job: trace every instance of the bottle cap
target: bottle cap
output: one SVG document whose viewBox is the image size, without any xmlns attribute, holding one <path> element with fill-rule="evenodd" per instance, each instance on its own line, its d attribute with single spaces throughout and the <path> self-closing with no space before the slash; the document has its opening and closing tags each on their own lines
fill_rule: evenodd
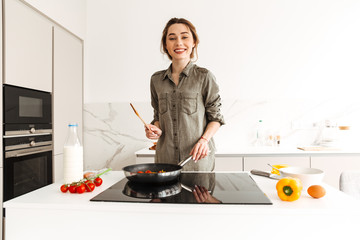
<svg viewBox="0 0 360 240">
<path fill-rule="evenodd" d="M 72 123 L 67 126 L 72 127 L 76 126 L 77 128 L 78 124 L 76 123 Z"/>
</svg>

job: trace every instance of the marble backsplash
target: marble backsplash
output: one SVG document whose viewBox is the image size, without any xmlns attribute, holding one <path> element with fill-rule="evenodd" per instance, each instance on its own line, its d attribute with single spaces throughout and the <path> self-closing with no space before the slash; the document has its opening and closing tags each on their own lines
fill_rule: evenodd
<svg viewBox="0 0 360 240">
<path fill-rule="evenodd" d="M 233 99 L 224 99 L 222 111 L 227 125 L 222 126 L 215 137 L 217 149 L 225 151 L 229 149 L 239 149 L 255 145 L 257 124 L 262 119 L 266 135 L 281 135 L 280 145 L 288 147 L 307 146 L 313 144 L 319 135 L 319 128 L 326 120 L 335 126 L 351 126 L 350 131 L 338 131 L 333 143 L 343 147 L 354 147 L 359 136 L 360 110 L 360 103 L 356 101 L 347 101 L 336 99 L 322 100 L 316 101 L 312 99 L 273 99 L 269 100 Z M 128 102 L 114 102 L 112 103 L 87 103 L 84 107 L 84 169 L 101 169 L 107 167 L 119 170 L 124 166 L 135 163 L 135 152 L 141 149 L 152 146 L 153 142 L 146 138 L 143 125 L 131 108 Z M 146 122 L 150 122 L 152 118 L 152 110 L 150 102 L 131 102 Z"/>
</svg>

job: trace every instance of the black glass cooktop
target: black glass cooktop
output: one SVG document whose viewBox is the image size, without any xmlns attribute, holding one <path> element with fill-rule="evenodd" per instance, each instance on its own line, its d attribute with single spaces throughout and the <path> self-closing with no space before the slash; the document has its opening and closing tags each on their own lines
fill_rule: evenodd
<svg viewBox="0 0 360 240">
<path fill-rule="evenodd" d="M 265 195 L 248 173 L 195 173 L 181 173 L 179 181 L 163 184 L 143 184 L 130 182 L 127 178 L 121 180 L 106 190 L 94 197 L 89 201 L 116 202 L 129 202 L 152 203 L 170 203 L 187 204 L 204 203 L 227 204 L 258 204 L 271 205 L 272 203 L 269 198 Z"/>
</svg>

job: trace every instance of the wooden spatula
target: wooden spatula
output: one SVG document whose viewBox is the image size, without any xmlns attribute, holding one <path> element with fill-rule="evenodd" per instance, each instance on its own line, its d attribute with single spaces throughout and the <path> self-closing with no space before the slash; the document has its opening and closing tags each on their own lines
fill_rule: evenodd
<svg viewBox="0 0 360 240">
<path fill-rule="evenodd" d="M 131 106 L 136 115 L 138 116 L 143 123 L 146 128 L 150 131 L 151 131 L 147 124 L 146 123 L 141 117 L 137 111 L 132 104 L 131 102 L 130 104 Z"/>
</svg>

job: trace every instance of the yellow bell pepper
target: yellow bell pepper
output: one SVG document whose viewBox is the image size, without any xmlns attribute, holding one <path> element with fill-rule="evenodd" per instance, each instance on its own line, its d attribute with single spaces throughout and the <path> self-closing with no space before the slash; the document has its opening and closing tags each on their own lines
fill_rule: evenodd
<svg viewBox="0 0 360 240">
<path fill-rule="evenodd" d="M 302 187 L 301 181 L 297 178 L 286 177 L 279 180 L 276 185 L 277 193 L 280 199 L 284 201 L 294 201 L 298 199 L 299 199 L 300 195 L 301 195 Z"/>
</svg>

